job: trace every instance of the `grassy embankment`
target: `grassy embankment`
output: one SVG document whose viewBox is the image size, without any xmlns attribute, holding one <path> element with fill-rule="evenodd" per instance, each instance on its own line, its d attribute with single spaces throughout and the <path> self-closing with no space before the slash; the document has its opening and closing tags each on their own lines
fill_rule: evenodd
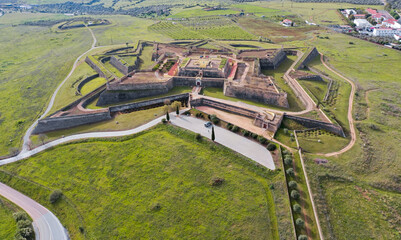
<svg viewBox="0 0 401 240">
<path fill-rule="evenodd" d="M 129 238 L 141 237 L 146 238 L 225 238 L 240 237 L 254 239 L 278 239 L 279 228 L 285 226 L 284 232 L 289 230 L 288 208 L 281 204 L 279 208 L 274 205 L 276 200 L 285 199 L 285 194 L 282 190 L 282 175 L 258 166 L 249 160 L 223 147 L 205 140 L 199 142 L 195 140 L 195 134 L 170 126 L 160 125 L 155 128 L 137 135 L 119 140 L 93 140 L 67 144 L 25 160 L 1 168 L 9 173 L 0 172 L 1 181 L 26 194 L 47 207 L 57 215 L 69 231 L 73 239 L 98 238 L 102 239 L 118 237 Z M 58 203 L 53 205 L 48 202 L 48 194 L 55 189 L 61 189 L 65 197 Z M 225 178 L 222 186 L 211 186 L 210 182 L 215 177 Z M 80 233 L 79 226 L 84 233 Z"/>
<path fill-rule="evenodd" d="M 17 24 L 34 19 L 46 19 L 60 18 L 60 15 L 45 14 L 6 14 L 0 18 L 0 30 L 2 34 L 0 36 L 0 51 L 8 53 L 0 55 L 0 71 L 2 77 L 0 91 L 0 133 L 0 155 L 6 155 L 14 151 L 21 145 L 21 138 L 23 134 L 29 126 L 44 108 L 49 98 L 53 91 L 71 69 L 71 66 L 76 57 L 89 48 L 92 41 L 90 34 L 86 29 L 76 29 L 64 32 L 56 32 L 47 27 L 27 26 Z"/>
<path fill-rule="evenodd" d="M 0 197 L 0 218 L 1 216 L 0 225 L 0 239 L 13 239 L 17 229 L 17 224 L 14 218 L 13 217 L 13 213 L 18 211 L 18 208 L 7 200 L 2 197 Z"/>
</svg>

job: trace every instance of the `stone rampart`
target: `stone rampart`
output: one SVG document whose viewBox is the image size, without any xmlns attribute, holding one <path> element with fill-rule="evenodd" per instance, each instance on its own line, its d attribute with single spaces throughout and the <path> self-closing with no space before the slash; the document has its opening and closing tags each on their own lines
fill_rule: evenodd
<svg viewBox="0 0 401 240">
<path fill-rule="evenodd" d="M 81 81 L 78 85 L 76 91 L 80 96 L 81 94 L 81 90 L 84 85 L 90 81 L 100 76 L 98 75 L 100 74 L 95 74 L 93 75 L 88 77 Z"/>
<path fill-rule="evenodd" d="M 298 66 L 296 70 L 300 70 L 305 68 L 310 61 L 314 58 L 319 55 L 319 53 L 315 46 L 309 52 L 305 53 L 306 55 L 307 56 L 303 56 L 300 63 L 297 64 Z"/>
<path fill-rule="evenodd" d="M 99 74 L 99 76 L 107 79 L 106 73 L 103 72 L 96 63 L 95 63 L 88 57 L 86 57 L 85 60 L 86 63 Z"/>
<path fill-rule="evenodd" d="M 173 85 L 176 86 L 186 86 L 191 87 L 196 85 L 196 78 L 194 77 L 188 77 L 176 76 L 172 78 L 173 80 Z M 208 87 L 223 88 L 225 79 L 223 78 L 205 78 L 201 80 L 201 86 L 204 87 Z"/>
<path fill-rule="evenodd" d="M 140 110 L 152 107 L 161 106 L 163 106 L 165 101 L 168 100 L 171 102 L 176 101 L 187 102 L 189 97 L 189 93 L 183 93 L 185 94 L 181 94 L 164 97 L 150 100 L 133 103 L 125 104 L 117 106 L 110 107 L 109 109 L 111 113 L 121 112 L 128 111 L 133 111 Z"/>
<path fill-rule="evenodd" d="M 110 111 L 98 113 L 79 115 L 65 116 L 50 118 L 46 118 L 39 121 L 36 127 L 33 132 L 33 134 L 39 134 L 47 132 L 65 129 L 87 124 L 94 123 L 111 119 Z"/>
<path fill-rule="evenodd" d="M 339 125 L 334 124 L 316 120 L 301 117 L 289 115 L 286 114 L 285 117 L 289 119 L 293 120 L 308 128 L 319 128 L 333 133 L 342 137 L 345 137 L 345 134 L 341 126 Z"/>
<path fill-rule="evenodd" d="M 138 68 L 140 62 L 138 56 L 135 62 L 135 65 L 130 66 L 125 62 L 121 61 L 121 60 L 114 56 L 113 55 L 110 59 L 110 64 L 116 68 L 118 70 L 125 75 L 126 75 L 134 70 Z"/>
<path fill-rule="evenodd" d="M 283 92 L 284 93 L 279 93 L 268 91 L 264 89 L 255 88 L 243 86 L 235 86 L 230 84 L 226 84 L 224 90 L 224 95 L 237 98 L 250 100 L 266 104 L 273 105 L 281 107 L 288 108 L 289 106 L 287 98 L 287 93 Z"/>
<path fill-rule="evenodd" d="M 203 98 L 199 98 L 190 101 L 191 107 L 206 106 L 210 107 L 224 111 L 235 114 L 250 118 L 255 118 L 257 117 L 259 113 L 258 112 L 236 106 L 231 105 L 221 102 L 216 101 L 209 99 Z"/>
<path fill-rule="evenodd" d="M 286 54 L 284 50 L 282 49 L 276 53 L 274 57 L 268 58 L 261 58 L 260 61 L 260 67 L 263 69 L 276 69 L 286 58 Z"/>
</svg>

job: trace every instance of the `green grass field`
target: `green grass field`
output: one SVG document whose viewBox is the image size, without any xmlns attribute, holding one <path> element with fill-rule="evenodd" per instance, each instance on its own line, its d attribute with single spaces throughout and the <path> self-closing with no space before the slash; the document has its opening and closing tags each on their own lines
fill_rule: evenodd
<svg viewBox="0 0 401 240">
<path fill-rule="evenodd" d="M 99 87 L 105 84 L 106 83 L 106 79 L 99 77 L 96 78 L 90 81 L 83 86 L 81 90 L 81 94 L 84 96 L 84 95 L 88 94 Z"/>
<path fill-rule="evenodd" d="M 297 133 L 298 140 L 301 148 L 306 152 L 311 153 L 327 153 L 337 151 L 343 148 L 349 143 L 349 139 L 334 135 L 330 133 L 323 130 L 305 130 L 307 131 Z"/>
<path fill-rule="evenodd" d="M 200 8 L 190 8 L 192 9 L 185 10 L 171 16 L 168 17 L 175 18 L 186 18 L 197 17 L 212 16 L 219 15 L 236 14 L 240 12 L 237 10 L 230 10 L 232 9 L 222 10 L 206 11 Z"/>
<path fill-rule="evenodd" d="M 7 200 L 1 197 L 0 198 L 0 219 L 1 217 L 0 224 L 0 239 L 13 239 L 17 229 L 17 225 L 15 220 L 13 217 L 13 213 L 17 211 L 18 208 Z"/>
<path fill-rule="evenodd" d="M 299 80 L 299 82 L 301 85 L 302 86 L 310 91 L 311 94 L 312 92 L 313 97 L 317 99 L 321 102 L 322 102 L 327 91 L 327 82 L 319 81 L 313 81 L 303 80 Z"/>
<path fill-rule="evenodd" d="M 0 36 L 0 51 L 8 53 L 0 55 L 0 72 L 1 76 L 0 93 L 0 138 L 1 143 L 0 147 L 0 155 L 6 155 L 20 146 L 22 135 L 28 127 L 45 107 L 50 96 L 58 85 L 70 70 L 73 62 L 80 54 L 89 48 L 92 41 L 90 34 L 86 29 L 77 29 L 66 32 L 55 32 L 47 27 L 40 27 L 17 25 L 14 28 L 10 22 L 21 15 L 19 14 L 6 14 L 0 18 L 0 30 L 2 34 Z M 43 18 L 43 14 L 39 14 L 38 18 Z M 29 16 L 37 16 L 34 14 L 26 14 Z M 48 15 L 49 19 L 54 15 Z M 30 18 L 24 18 L 25 21 Z"/>
<path fill-rule="evenodd" d="M 83 239 L 82 234 L 78 233 L 78 226 L 84 227 L 87 238 L 108 239 L 117 237 L 129 239 L 136 238 L 192 238 L 196 239 L 217 238 L 278 239 L 278 225 L 276 215 L 288 214 L 287 209 L 275 209 L 274 202 L 275 194 L 284 192 L 269 189 L 269 184 L 283 181 L 280 172 L 272 172 L 251 162 L 247 159 L 220 146 L 205 140 L 199 142 L 195 140 L 195 134 L 170 126 L 160 125 L 155 128 L 124 140 L 95 140 L 69 144 L 42 153 L 34 157 L 1 168 L 19 177 L 12 177 L 4 172 L 0 172 L 1 181 L 28 195 L 51 209 L 60 219 L 70 232 L 72 239 Z M 53 189 L 60 189 L 77 211 L 70 214 L 64 207 L 67 203 L 63 200 L 59 205 L 52 205 L 48 202 L 46 194 Z M 213 177 L 225 178 L 224 183 L 216 187 L 209 185 Z M 79 222 L 76 218 L 76 213 L 83 217 Z M 37 188 L 43 189 L 38 193 Z"/>
</svg>

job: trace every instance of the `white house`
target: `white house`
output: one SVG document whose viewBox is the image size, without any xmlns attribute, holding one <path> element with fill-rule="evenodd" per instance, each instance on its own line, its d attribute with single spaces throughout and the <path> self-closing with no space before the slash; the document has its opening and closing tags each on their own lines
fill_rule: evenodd
<svg viewBox="0 0 401 240">
<path fill-rule="evenodd" d="M 389 28 L 393 28 L 397 29 L 401 28 L 401 26 L 400 22 L 395 19 L 386 19 L 388 20 L 384 20 L 382 23 L 382 25 L 383 25 Z"/>
<path fill-rule="evenodd" d="M 345 12 L 346 14 L 344 15 L 348 18 L 350 15 L 354 15 L 358 13 L 353 9 L 346 9 Z"/>
<path fill-rule="evenodd" d="M 373 31 L 373 36 L 384 37 L 393 37 L 395 35 L 401 35 L 401 29 L 385 28 L 375 28 Z"/>
<path fill-rule="evenodd" d="M 361 29 L 364 28 L 368 28 L 372 27 L 372 23 L 371 25 L 366 19 L 355 19 L 354 22 L 357 28 Z"/>
<path fill-rule="evenodd" d="M 398 34 L 394 34 L 394 37 L 397 41 L 401 41 L 401 34 L 397 35 Z"/>
</svg>

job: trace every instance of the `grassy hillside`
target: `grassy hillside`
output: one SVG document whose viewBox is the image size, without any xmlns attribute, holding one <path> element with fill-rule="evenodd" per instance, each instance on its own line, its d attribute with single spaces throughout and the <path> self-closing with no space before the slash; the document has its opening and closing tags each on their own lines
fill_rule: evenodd
<svg viewBox="0 0 401 240">
<path fill-rule="evenodd" d="M 16 234 L 17 226 L 15 219 L 14 221 L 13 214 L 16 210 L 17 212 L 17 207 L 5 199 L 1 197 L 0 198 L 0 239 L 13 239 L 15 232 Z"/>
<path fill-rule="evenodd" d="M 19 14 L 7 14 L 0 18 L 0 51 L 7 54 L 0 54 L 0 131 L 2 134 L 0 136 L 0 155 L 5 155 L 11 152 L 15 148 L 19 147 L 21 138 L 25 131 L 46 105 L 46 103 L 56 87 L 67 74 L 71 68 L 72 64 L 76 57 L 89 48 L 92 41 L 90 34 L 86 29 L 80 29 L 63 32 L 57 32 L 47 27 L 41 27 L 18 25 L 12 26 L 11 20 L 19 19 Z M 36 14 L 27 14 L 31 16 Z"/>
<path fill-rule="evenodd" d="M 257 166 L 249 160 L 232 152 L 225 148 L 205 140 L 198 142 L 193 134 L 172 126 L 160 125 L 155 128 L 124 140 L 96 140 L 65 145 L 20 162 L 2 167 L 0 174 L 0 180 L 26 194 L 48 207 L 58 216 L 68 229 L 74 239 L 101 239 L 126 239 L 143 238 L 166 239 L 172 238 L 189 239 L 239 238 L 250 239 L 278 239 L 279 230 L 291 235 L 288 208 L 284 203 L 286 198 L 282 190 L 283 176 L 279 171 L 274 172 Z M 60 205 L 51 205 L 48 201 L 47 195 L 54 189 L 61 189 L 65 196 Z M 214 177 L 224 178 L 224 183 L 219 186 L 212 186 L 211 182 Z M 275 208 L 275 200 L 280 207 Z M 77 230 L 80 226 L 83 234 Z"/>
</svg>

